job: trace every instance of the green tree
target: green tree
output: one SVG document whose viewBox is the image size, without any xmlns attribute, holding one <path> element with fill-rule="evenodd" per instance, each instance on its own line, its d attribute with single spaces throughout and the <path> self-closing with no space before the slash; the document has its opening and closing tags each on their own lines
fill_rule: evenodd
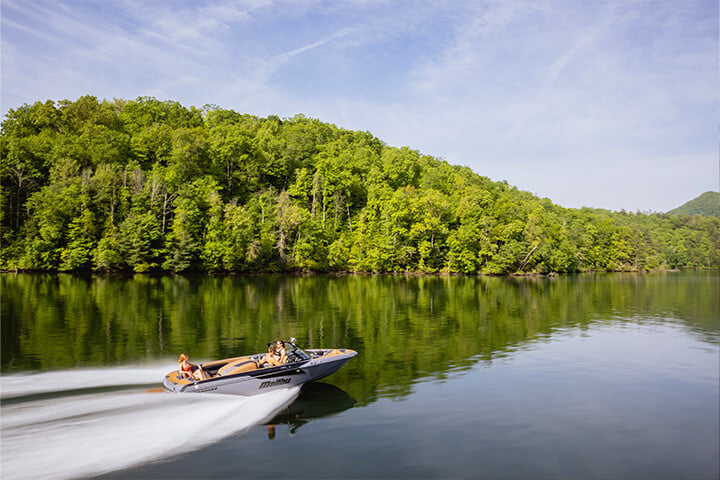
<svg viewBox="0 0 720 480">
<path fill-rule="evenodd" d="M 96 244 L 95 234 L 96 232 L 96 221 L 95 216 L 91 210 L 86 207 L 79 216 L 72 220 L 68 228 L 67 239 L 67 247 L 61 251 L 59 270 L 64 271 L 85 270 L 91 268 Z"/>
<path fill-rule="evenodd" d="M 121 255 L 132 270 L 139 273 L 157 270 L 160 266 L 163 250 L 163 238 L 161 232 L 161 225 L 157 218 L 150 212 L 141 213 L 132 210 L 120 225 L 117 237 L 117 241 Z"/>
</svg>

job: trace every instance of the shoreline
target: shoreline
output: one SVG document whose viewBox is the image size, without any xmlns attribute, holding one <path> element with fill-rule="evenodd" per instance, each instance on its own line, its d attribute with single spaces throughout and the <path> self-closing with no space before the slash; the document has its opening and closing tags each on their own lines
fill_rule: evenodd
<svg viewBox="0 0 720 480">
<path fill-rule="evenodd" d="M 102 276 L 107 277 L 127 277 L 139 275 L 145 277 L 199 276 L 218 277 L 247 276 L 267 276 L 282 275 L 296 277 L 326 276 L 333 277 L 359 276 L 416 277 L 507 277 L 512 278 L 533 277 L 537 278 L 541 277 L 552 278 L 566 276 L 593 274 L 639 274 L 676 273 L 688 271 L 712 271 L 716 269 L 707 268 L 675 269 L 664 268 L 648 270 L 594 270 L 571 272 L 551 272 L 547 273 L 531 272 L 521 272 L 502 274 L 448 272 L 444 271 L 438 272 L 412 271 L 388 272 L 344 271 L 331 272 L 311 271 L 282 271 L 248 272 L 239 271 L 231 272 L 188 271 L 178 272 L 167 271 L 145 272 L 119 271 L 115 272 L 95 271 L 67 271 L 23 269 L 0 269 L 0 274 L 62 275 L 69 275 L 80 277 Z"/>
</svg>

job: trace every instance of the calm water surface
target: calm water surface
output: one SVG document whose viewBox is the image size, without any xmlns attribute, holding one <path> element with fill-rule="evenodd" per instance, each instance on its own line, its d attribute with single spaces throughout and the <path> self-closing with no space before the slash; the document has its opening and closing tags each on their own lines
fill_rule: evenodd
<svg viewBox="0 0 720 480">
<path fill-rule="evenodd" d="M 720 274 L 696 273 L 591 275 L 553 278 L 381 277 L 149 277 L 119 278 L 0 274 L 2 318 L 2 478 L 268 478 L 292 475 L 296 478 L 708 478 L 719 478 Z M 360 354 L 323 382 L 249 398 L 143 393 L 146 388 L 157 387 L 182 350 L 198 361 L 263 350 L 266 341 L 293 336 L 306 347 L 349 347 Z"/>
</svg>

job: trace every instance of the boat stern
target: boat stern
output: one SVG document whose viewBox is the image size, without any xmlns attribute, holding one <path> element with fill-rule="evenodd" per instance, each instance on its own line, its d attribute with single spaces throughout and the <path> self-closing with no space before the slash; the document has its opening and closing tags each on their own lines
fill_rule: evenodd
<svg viewBox="0 0 720 480">
<path fill-rule="evenodd" d="M 183 391 L 186 386 L 193 384 L 192 380 L 182 377 L 179 371 L 176 370 L 169 373 L 164 377 L 163 384 L 163 389 L 167 392 L 175 392 L 175 393 Z"/>
</svg>

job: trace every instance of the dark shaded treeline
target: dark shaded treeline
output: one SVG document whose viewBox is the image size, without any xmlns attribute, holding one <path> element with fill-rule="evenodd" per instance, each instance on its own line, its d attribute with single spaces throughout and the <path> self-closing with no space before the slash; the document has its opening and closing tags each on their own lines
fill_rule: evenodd
<svg viewBox="0 0 720 480">
<path fill-rule="evenodd" d="M 379 396 L 404 396 L 420 378 L 439 378 L 480 362 L 488 363 L 577 329 L 589 329 L 600 324 L 619 325 L 635 316 L 640 323 L 655 320 L 682 328 L 710 344 L 718 343 L 718 276 L 714 272 L 596 275 L 555 277 L 425 276 L 316 276 L 296 277 L 284 275 L 250 276 L 137 276 L 126 278 L 105 275 L 88 277 L 64 274 L 0 274 L 2 296 L 2 372 L 165 362 L 171 370 L 180 351 L 186 351 L 197 361 L 261 351 L 268 340 L 293 336 L 305 347 L 349 347 L 361 353 L 330 378 L 332 383 L 344 389 L 360 402 L 371 401 Z"/>
<path fill-rule="evenodd" d="M 215 272 L 336 271 L 381 272 L 417 271 L 497 274 L 670 269 L 719 267 L 720 219 L 706 216 L 678 216 L 564 208 L 515 188 L 410 149 L 389 147 L 367 132 L 349 131 L 299 115 L 290 119 L 260 118 L 214 107 L 186 108 L 177 103 L 152 99 L 101 101 L 87 95 L 73 102 L 40 102 L 9 111 L 2 125 L 1 165 L 2 241 L 0 268 L 55 271 L 202 271 Z"/>
</svg>

